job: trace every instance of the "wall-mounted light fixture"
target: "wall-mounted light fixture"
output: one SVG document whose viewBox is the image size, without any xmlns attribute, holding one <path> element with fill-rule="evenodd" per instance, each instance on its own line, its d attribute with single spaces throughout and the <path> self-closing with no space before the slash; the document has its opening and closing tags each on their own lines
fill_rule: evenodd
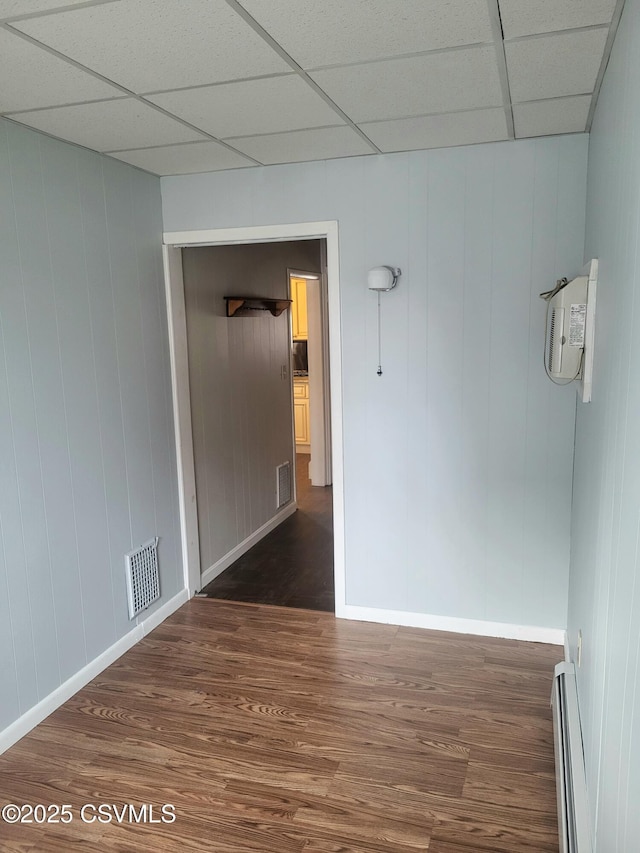
<svg viewBox="0 0 640 853">
<path fill-rule="evenodd" d="M 401 274 L 401 269 L 389 266 L 378 266 L 369 270 L 368 275 L 368 289 L 380 292 L 382 291 L 386 292 L 394 288 Z"/>
<path fill-rule="evenodd" d="M 383 265 L 370 269 L 367 274 L 368 288 L 373 291 L 377 292 L 377 307 L 378 313 L 377 317 L 378 327 L 378 360 L 377 375 L 382 376 L 381 357 L 381 323 L 380 300 L 380 293 L 389 291 L 396 287 L 399 278 L 401 274 L 401 268 Z"/>
</svg>

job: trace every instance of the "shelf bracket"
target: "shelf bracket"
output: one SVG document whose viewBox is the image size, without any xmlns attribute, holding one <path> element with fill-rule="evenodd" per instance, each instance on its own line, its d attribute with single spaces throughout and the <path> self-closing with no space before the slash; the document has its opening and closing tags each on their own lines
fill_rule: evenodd
<svg viewBox="0 0 640 853">
<path fill-rule="evenodd" d="M 268 297 L 242 296 L 225 296 L 227 311 L 227 317 L 232 317 L 242 309 L 268 311 L 275 317 L 279 316 L 285 310 L 291 305 L 292 300 L 288 299 L 279 299 Z"/>
</svg>

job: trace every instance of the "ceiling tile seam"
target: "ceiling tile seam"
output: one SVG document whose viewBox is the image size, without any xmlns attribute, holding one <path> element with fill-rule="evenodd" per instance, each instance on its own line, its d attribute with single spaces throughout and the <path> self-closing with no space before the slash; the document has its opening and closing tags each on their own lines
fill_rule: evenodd
<svg viewBox="0 0 640 853">
<path fill-rule="evenodd" d="M 491 106 L 475 107 L 416 114 L 412 114 L 385 119 L 373 119 L 360 121 L 359 125 L 389 124 L 402 121 L 423 118 L 429 118 L 452 115 L 489 112 L 497 110 L 499 111 L 503 109 L 503 103 Z"/>
<path fill-rule="evenodd" d="M 503 98 L 503 106 L 509 139 L 515 139 L 515 126 L 506 59 L 503 30 L 498 0 L 487 0 L 487 5 L 493 36 L 497 67 Z"/>
<path fill-rule="evenodd" d="M 264 133 L 244 134 L 241 135 L 233 134 L 223 137 L 224 140 L 239 140 L 261 138 L 286 135 L 289 134 L 313 131 L 335 129 L 341 129 L 351 126 L 343 124 L 334 124 L 315 126 L 309 126 L 294 128 L 289 128 L 285 130 L 265 132 Z"/>
<path fill-rule="evenodd" d="M 163 94 L 170 94 L 200 90 L 225 86 L 235 83 L 241 83 L 282 78 L 298 77 L 299 76 L 294 70 L 284 72 L 276 72 L 267 74 L 236 78 L 208 83 L 180 87 L 168 89 L 152 90 L 139 93 L 141 97 L 148 97 Z"/>
<path fill-rule="evenodd" d="M 225 0 L 228 6 L 240 16 L 266 43 L 270 47 L 306 82 L 309 87 L 317 93 L 371 149 L 375 153 L 383 153 L 359 128 L 355 123 L 328 95 L 265 29 L 235 0 Z"/>
<path fill-rule="evenodd" d="M 23 14 L 7 16 L 0 19 L 0 23 L 10 23 L 31 20 L 55 15 L 73 10 L 73 11 L 91 7 L 105 5 L 110 3 L 119 2 L 119 0 L 86 0 L 86 2 L 76 4 L 72 6 L 62 6 L 50 9 L 45 9 Z"/>
<path fill-rule="evenodd" d="M 548 139 L 555 137 L 560 137 L 572 135 L 577 135 L 586 133 L 588 131 L 582 130 L 575 131 L 555 131 L 550 133 L 546 133 L 542 135 L 538 134 L 531 135 L 527 134 L 518 135 L 515 140 L 531 139 L 535 140 Z"/>
<path fill-rule="evenodd" d="M 359 121 L 359 125 L 387 124 L 399 121 L 410 120 L 416 118 L 427 118 L 468 113 L 476 113 L 485 112 L 503 109 L 503 103 L 490 106 L 462 108 L 453 110 L 446 110 L 416 114 L 411 114 L 384 119 L 374 119 Z M 518 106 L 528 104 L 543 103 L 547 103 L 551 101 L 561 101 L 571 99 L 578 97 L 591 97 L 592 91 L 568 95 L 557 96 L 550 98 L 541 98 L 522 101 L 513 101 L 510 106 Z"/>
<path fill-rule="evenodd" d="M 155 145 L 141 146 L 132 146 L 125 148 L 104 150 L 100 153 L 111 154 L 135 151 L 155 150 L 170 147 L 186 147 L 196 145 L 209 144 L 212 140 L 204 139 L 206 140 L 192 140 L 169 143 L 163 143 Z M 242 152 L 238 152 L 243 158 L 251 159 L 250 156 Z M 215 140 L 219 145 L 221 140 Z"/>
<path fill-rule="evenodd" d="M 437 55 L 447 53 L 452 53 L 470 50 L 476 50 L 493 46 L 493 41 L 487 42 L 475 42 L 466 44 L 407 53 L 349 62 L 315 66 L 304 69 L 307 73 L 330 70 L 363 66 L 385 62 L 392 62 L 396 60 L 418 58 Z"/>
<path fill-rule="evenodd" d="M 593 94 L 593 90 L 589 90 L 589 91 L 566 95 L 520 100 L 512 101 L 512 106 L 517 106 L 529 104 L 544 103 L 567 100 L 583 97 L 591 97 Z"/>
<path fill-rule="evenodd" d="M 30 36 L 7 25 L 0 24 L 0 28 L 13 34 L 36 47 L 45 51 L 78 69 L 124 93 L 128 98 L 132 98 L 184 126 L 200 134 L 208 140 L 216 142 L 223 147 L 250 160 L 258 165 L 263 165 L 258 161 L 242 152 L 238 151 L 231 146 L 204 130 L 171 113 L 167 110 L 136 93 L 100 74 Z M 59 109 L 59 105 L 45 108 L 40 108 L 39 111 Z M 109 101 L 122 100 L 115 97 Z M 81 102 L 80 105 L 88 102 Z"/>
<path fill-rule="evenodd" d="M 568 28 L 560 30 L 556 30 L 540 33 L 535 33 L 504 39 L 505 44 L 516 44 L 520 42 L 537 40 L 551 37 L 585 33 L 608 29 L 612 25 L 609 23 L 572 28 Z"/>
<path fill-rule="evenodd" d="M 28 109 L 3 111 L 0 111 L 0 115 L 8 117 L 13 116 L 17 116 L 28 113 L 45 112 L 51 110 L 75 106 L 81 106 L 99 103 L 107 103 L 112 101 L 125 100 L 128 96 L 124 94 L 108 98 L 100 98 L 50 105 L 43 107 L 36 107 Z"/>
<path fill-rule="evenodd" d="M 599 95 L 603 80 L 608 64 L 624 7 L 625 0 L 617 0 L 605 45 L 601 62 L 593 92 L 592 99 L 586 124 L 586 132 L 590 132 Z"/>
</svg>

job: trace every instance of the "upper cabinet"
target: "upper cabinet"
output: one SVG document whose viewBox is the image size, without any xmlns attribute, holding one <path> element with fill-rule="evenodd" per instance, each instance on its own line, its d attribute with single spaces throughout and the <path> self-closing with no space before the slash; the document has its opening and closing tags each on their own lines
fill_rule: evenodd
<svg viewBox="0 0 640 853">
<path fill-rule="evenodd" d="M 293 339 L 308 339 L 307 302 L 307 284 L 306 279 L 290 278 L 291 292 L 291 298 L 292 302 L 291 307 L 292 321 Z"/>
</svg>

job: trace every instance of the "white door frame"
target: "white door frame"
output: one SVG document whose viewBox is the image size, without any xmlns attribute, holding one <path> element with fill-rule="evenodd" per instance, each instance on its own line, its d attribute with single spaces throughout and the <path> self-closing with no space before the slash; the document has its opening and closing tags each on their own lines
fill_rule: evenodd
<svg viewBox="0 0 640 853">
<path fill-rule="evenodd" d="M 308 381 L 309 399 L 309 446 L 310 450 L 309 479 L 314 487 L 331 485 L 330 451 L 331 433 L 329 383 L 325 380 L 329 371 L 329 339 L 326 286 L 327 278 L 323 272 L 315 273 L 298 269 L 288 268 L 289 293 L 291 293 L 291 278 L 305 278 L 307 286 L 308 353 L 309 371 Z M 323 271 L 326 264 L 323 256 Z"/>
<path fill-rule="evenodd" d="M 270 242 L 326 238 L 327 254 L 328 319 L 330 360 L 331 451 L 333 491 L 335 607 L 337 614 L 343 614 L 346 603 L 342 407 L 342 381 L 338 221 L 321 221 L 290 224 L 172 232 L 165 232 L 163 236 L 163 250 L 173 397 L 173 409 L 176 444 L 184 584 L 192 597 L 201 587 L 201 571 L 199 549 L 197 507 L 188 364 L 186 318 L 182 269 L 182 248 L 186 247 Z"/>
</svg>

